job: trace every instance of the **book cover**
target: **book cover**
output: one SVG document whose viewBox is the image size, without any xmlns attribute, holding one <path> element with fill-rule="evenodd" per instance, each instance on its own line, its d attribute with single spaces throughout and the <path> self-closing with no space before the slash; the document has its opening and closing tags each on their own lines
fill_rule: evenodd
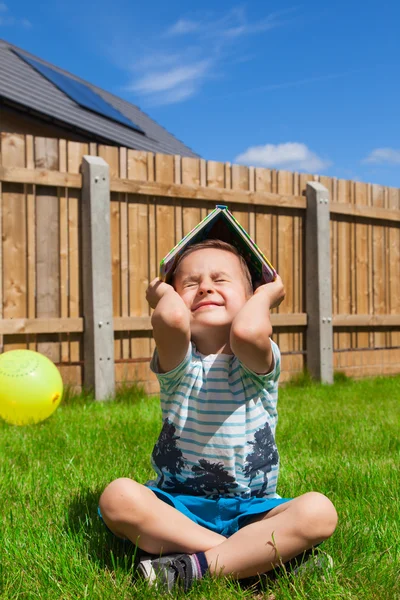
<svg viewBox="0 0 400 600">
<path fill-rule="evenodd" d="M 254 241 L 230 212 L 227 206 L 217 205 L 215 209 L 210 213 L 186 235 L 182 239 L 160 262 L 160 278 L 170 284 L 171 274 L 178 258 L 187 247 L 198 243 L 206 239 L 218 239 L 234 246 L 247 262 L 252 279 L 253 289 L 262 284 L 273 281 L 277 275 L 274 268 L 258 247 Z"/>
</svg>

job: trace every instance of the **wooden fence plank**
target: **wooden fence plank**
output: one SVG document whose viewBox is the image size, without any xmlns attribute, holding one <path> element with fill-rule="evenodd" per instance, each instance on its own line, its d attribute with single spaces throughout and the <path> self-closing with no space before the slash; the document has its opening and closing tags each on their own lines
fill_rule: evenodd
<svg viewBox="0 0 400 600">
<path fill-rule="evenodd" d="M 354 268 L 349 259 L 352 253 L 351 238 L 351 222 L 337 221 L 337 249 L 338 261 L 335 267 L 337 271 L 336 279 L 337 287 L 337 312 L 343 314 L 350 314 L 352 310 L 351 296 L 353 291 L 352 284 L 352 272 Z M 343 349 L 352 347 L 352 334 L 347 332 L 335 334 L 334 338 L 335 342 L 335 349 Z M 338 202 L 344 203 L 350 201 L 350 182 L 343 180 L 338 180 Z"/>
<path fill-rule="evenodd" d="M 251 238 L 255 241 L 256 235 L 256 207 L 253 206 L 249 206 L 249 219 L 248 232 Z M 255 190 L 255 167 L 250 166 L 248 170 L 248 179 L 249 191 L 254 192 Z"/>
<path fill-rule="evenodd" d="M 157 266 L 160 261 L 172 248 L 175 244 L 175 216 L 174 205 L 170 202 L 166 203 L 164 199 L 158 198 L 156 206 L 156 244 Z M 158 154 L 155 157 L 155 173 L 156 181 L 167 184 L 174 183 L 174 156 Z"/>
<path fill-rule="evenodd" d="M 139 151 L 128 149 L 127 161 L 128 161 L 127 169 L 128 173 L 127 178 L 146 182 L 148 179 L 147 173 L 148 169 L 148 153 L 144 151 Z"/>
<path fill-rule="evenodd" d="M 73 318 L 81 317 L 82 312 L 81 275 L 81 249 L 80 234 L 81 224 L 80 203 L 81 191 L 77 189 L 68 190 L 68 236 L 69 258 L 69 316 Z M 72 174 L 79 174 L 83 156 L 89 153 L 89 148 L 88 144 L 77 142 L 67 142 L 67 164 L 68 172 Z M 79 361 L 83 353 L 83 340 L 82 336 L 77 337 L 70 335 L 70 360 L 73 362 Z"/>
<path fill-rule="evenodd" d="M 273 243 L 274 236 L 273 235 L 272 227 L 273 215 L 265 210 L 261 210 L 257 207 L 255 222 L 255 241 L 265 255 L 275 267 L 276 265 L 276 248 Z M 271 192 L 271 173 L 268 169 L 255 168 L 255 192 Z"/>
<path fill-rule="evenodd" d="M 69 258 L 68 235 L 68 189 L 59 187 L 58 191 L 59 195 L 60 225 L 59 227 L 60 263 L 60 314 L 63 319 L 69 317 Z M 64 173 L 67 169 L 67 145 L 66 140 L 59 140 L 59 170 Z M 70 347 L 67 339 L 63 339 L 61 343 L 61 362 L 69 362 L 70 358 Z"/>
<path fill-rule="evenodd" d="M 369 289 L 369 267 L 368 260 L 369 256 L 368 243 L 368 225 L 357 223 L 355 226 L 356 277 L 356 314 L 369 314 L 369 298 L 373 291 Z M 368 204 L 368 191 L 367 184 L 359 182 L 355 182 L 355 204 Z M 369 333 L 357 333 L 357 347 L 365 348 L 369 347 Z"/>
<path fill-rule="evenodd" d="M 388 274 L 386 292 L 389 299 L 389 309 L 391 313 L 400 314 L 400 228 L 389 227 L 387 238 L 387 256 Z M 394 210 L 400 213 L 400 190 L 393 188 L 387 188 L 387 205 L 390 210 Z M 390 345 L 396 347 L 400 347 L 400 332 L 393 332 L 389 338 Z"/>
<path fill-rule="evenodd" d="M 231 182 L 232 190 L 236 190 L 249 191 L 249 168 L 241 165 L 234 164 L 231 168 Z M 235 217 L 242 226 L 248 233 L 249 229 L 249 216 L 250 204 L 243 209 L 242 207 L 230 207 L 230 209 L 233 213 Z"/>
<path fill-rule="evenodd" d="M 12 171 L 13 169 L 20 170 L 25 170 L 26 165 L 25 160 L 25 136 L 22 134 L 17 134 L 5 132 L 1 132 L 1 162 L 2 170 L 7 172 L 8 170 Z M 10 182 L 17 183 L 24 183 L 23 181 L 19 182 L 10 178 Z"/>
<path fill-rule="evenodd" d="M 205 187 L 207 186 L 207 164 L 205 160 L 206 159 L 200 159 L 200 186 L 204 188 Z M 207 207 L 208 206 L 202 206 L 200 210 L 201 221 L 202 220 L 206 217 L 209 211 Z"/>
<path fill-rule="evenodd" d="M 183 200 L 179 198 L 175 200 L 175 205 L 174 209 L 175 213 L 175 244 L 181 240 L 183 236 Z M 176 184 L 181 184 L 183 175 L 182 167 L 182 157 L 178 155 L 174 155 L 174 180 Z"/>
<path fill-rule="evenodd" d="M 121 270 L 120 274 L 121 280 L 121 316 L 128 316 L 129 312 L 129 269 L 128 246 L 128 193 L 119 195 L 120 205 L 120 220 L 121 229 L 120 234 L 121 242 L 120 246 L 121 258 Z M 119 178 L 127 179 L 127 148 L 119 148 Z M 130 341 L 127 333 L 122 339 L 122 358 L 130 358 Z"/>
<path fill-rule="evenodd" d="M 225 169 L 224 173 L 225 175 L 224 182 L 224 186 L 223 186 L 226 190 L 230 190 L 232 187 L 232 180 L 231 167 L 231 163 L 226 161 L 225 165 Z"/>
<path fill-rule="evenodd" d="M 27 316 L 27 280 L 26 257 L 27 252 L 26 227 L 26 204 L 23 184 L 3 184 L 2 190 L 3 202 L 2 228 L 3 250 L 3 318 L 18 318 Z M 16 135 L 2 132 L 2 166 L 7 167 L 25 167 L 25 139 L 23 135 Z M 11 337 L 2 339 L 4 351 L 27 347 L 24 339 L 17 340 Z"/>
<path fill-rule="evenodd" d="M 43 333 L 80 333 L 84 331 L 84 318 L 9 318 L 0 320 L 0 333 L 6 335 L 21 335 Z M 334 315 L 333 320 L 333 326 L 337 328 L 361 328 L 388 329 L 394 330 L 400 328 L 400 314 L 373 315 Z M 143 315 L 113 318 L 114 331 L 152 331 L 150 316 Z M 307 327 L 307 313 L 293 313 L 291 314 L 275 314 L 271 316 L 272 326 L 279 328 L 290 328 Z"/>
<path fill-rule="evenodd" d="M 192 203 L 194 202 L 187 203 L 182 200 L 183 235 L 186 235 L 202 220 L 201 203 Z M 191 186 L 200 185 L 200 163 L 199 159 L 197 159 L 182 157 L 182 184 Z"/>
<path fill-rule="evenodd" d="M 223 188 L 225 180 L 225 171 L 224 164 L 219 162 L 211 161 L 207 161 L 207 174 L 206 179 L 207 183 L 207 187 L 212 188 Z"/>
<path fill-rule="evenodd" d="M 28 318 L 36 318 L 36 186 L 31 184 L 26 184 L 25 187 L 27 219 L 27 312 Z M 25 141 L 26 168 L 30 169 L 34 169 L 35 165 L 34 150 L 34 139 L 32 135 L 27 135 Z M 37 350 L 36 336 L 29 336 L 27 348 L 34 351 Z"/>
<path fill-rule="evenodd" d="M 200 160 L 196 158 L 182 157 L 181 161 L 182 169 L 181 183 L 185 185 L 198 187 L 200 184 Z"/>
<path fill-rule="evenodd" d="M 57 188 L 36 186 L 36 232 L 37 240 L 36 249 L 37 271 L 37 318 L 50 317 L 60 317 L 60 270 L 59 257 L 60 253 L 59 240 L 59 201 Z M 59 171 L 58 139 L 35 138 L 35 167 Z M 60 346 L 59 341 L 38 342 L 37 349 L 58 364 L 60 360 Z"/>
<path fill-rule="evenodd" d="M 6 167 L 2 166 L 0 169 L 0 180 L 4 182 L 10 182 L 26 184 L 39 185 L 54 187 L 60 186 L 70 188 L 77 188 L 81 189 L 82 185 L 82 178 L 79 173 L 75 174 L 62 173 L 42 168 L 34 169 L 30 169 L 22 167 Z"/>
<path fill-rule="evenodd" d="M 370 259 L 372 275 L 370 312 L 372 314 L 386 314 L 389 310 L 386 300 L 387 295 L 385 285 L 388 275 L 386 271 L 386 235 L 387 231 L 385 227 L 375 224 L 372 228 L 372 234 Z M 385 207 L 385 195 L 383 186 L 372 185 L 372 202 L 374 207 Z M 375 332 L 370 335 L 370 345 L 374 347 L 385 347 L 387 342 L 386 333 Z"/>
<path fill-rule="evenodd" d="M 358 314 L 352 315 L 346 314 L 344 315 L 338 314 L 333 317 L 333 323 L 334 327 L 352 327 L 377 328 L 381 327 L 385 328 L 396 327 L 400 327 L 400 314 L 389 314 Z"/>
<path fill-rule="evenodd" d="M 254 192 L 234 190 L 230 187 L 225 189 L 218 188 L 198 187 L 183 185 L 177 185 L 172 183 L 166 184 L 161 182 L 147 183 L 134 181 L 113 179 L 110 185 L 112 191 L 156 196 L 168 198 L 182 198 L 188 200 L 197 200 L 209 202 L 213 205 L 216 204 L 225 204 L 229 205 L 238 204 L 250 204 L 260 206 L 274 206 L 282 208 L 291 208 L 306 209 L 306 202 L 304 196 L 284 195 L 276 193 L 265 193 L 255 194 Z M 226 184 L 231 185 L 231 170 L 230 165 L 225 165 Z M 159 155 L 156 154 L 156 162 Z M 388 211 L 384 211 L 386 216 Z"/>
<path fill-rule="evenodd" d="M 278 313 L 289 313 L 293 312 L 294 295 L 294 289 L 296 278 L 293 259 L 293 242 L 294 228 L 293 217 L 279 214 L 277 226 L 278 236 L 278 260 L 277 269 L 284 283 L 286 292 L 285 299 L 279 307 Z M 278 194 L 293 195 L 293 174 L 285 171 L 280 171 L 278 174 Z M 295 341 L 292 333 L 279 333 L 278 342 L 281 352 L 295 352 Z M 285 364 L 285 357 L 282 362 Z"/>
<path fill-rule="evenodd" d="M 12 318 L 0 319 L 0 332 L 5 335 L 25 335 L 63 333 L 71 333 L 69 332 L 79 333 L 83 332 L 83 318 L 59 318 Z"/>
<path fill-rule="evenodd" d="M 128 213 L 128 221 L 129 227 L 128 231 L 129 269 L 129 317 L 145 318 L 149 319 L 150 310 L 144 294 L 149 284 L 150 272 L 149 241 L 149 208 L 148 197 L 129 196 Z M 144 152 L 138 152 L 128 151 L 128 171 L 127 175 L 129 179 L 140 179 L 146 181 L 148 176 L 148 154 Z M 138 336 L 134 333 L 131 337 L 131 357 L 135 359 L 151 356 L 150 338 Z M 124 381 L 132 381 L 145 382 L 148 377 L 145 370 L 148 366 L 142 364 L 139 369 L 131 365 L 124 367 L 123 377 Z"/>
<path fill-rule="evenodd" d="M 110 170 L 110 178 L 120 179 L 120 158 L 119 154 L 120 149 L 118 147 L 106 146 L 99 143 L 98 150 L 98 156 L 102 158 L 106 161 L 109 166 Z M 124 191 L 122 190 L 116 190 L 119 191 Z"/>
</svg>

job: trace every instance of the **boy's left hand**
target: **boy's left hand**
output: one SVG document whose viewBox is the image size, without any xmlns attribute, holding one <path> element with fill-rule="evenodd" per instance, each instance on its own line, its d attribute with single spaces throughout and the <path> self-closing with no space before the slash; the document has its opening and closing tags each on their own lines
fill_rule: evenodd
<svg viewBox="0 0 400 600">
<path fill-rule="evenodd" d="M 285 289 L 281 278 L 278 274 L 274 281 L 260 286 L 255 290 L 254 295 L 261 293 L 262 294 L 267 294 L 269 298 L 270 302 L 270 308 L 274 308 L 280 305 L 283 300 L 285 296 Z"/>
</svg>

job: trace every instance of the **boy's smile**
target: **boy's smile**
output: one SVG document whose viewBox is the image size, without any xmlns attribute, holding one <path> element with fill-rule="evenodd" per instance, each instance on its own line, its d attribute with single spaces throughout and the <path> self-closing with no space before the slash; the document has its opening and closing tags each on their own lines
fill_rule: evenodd
<svg viewBox="0 0 400 600">
<path fill-rule="evenodd" d="M 192 312 L 206 307 L 215 306 L 221 306 L 223 305 L 212 301 L 206 301 L 200 303 L 194 307 L 192 308 Z"/>
</svg>

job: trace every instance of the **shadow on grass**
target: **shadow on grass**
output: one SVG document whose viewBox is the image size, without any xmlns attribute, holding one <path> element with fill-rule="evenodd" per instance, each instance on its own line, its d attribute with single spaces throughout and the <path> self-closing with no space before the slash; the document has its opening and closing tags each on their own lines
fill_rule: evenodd
<svg viewBox="0 0 400 600">
<path fill-rule="evenodd" d="M 98 501 L 103 490 L 83 490 L 75 498 L 74 497 L 69 505 L 65 527 L 68 536 L 73 538 L 74 542 L 83 548 L 89 559 L 93 561 L 101 568 L 113 571 L 120 569 L 126 572 L 135 570 L 143 552 L 129 541 L 120 540 L 109 531 L 98 514 Z"/>
</svg>

